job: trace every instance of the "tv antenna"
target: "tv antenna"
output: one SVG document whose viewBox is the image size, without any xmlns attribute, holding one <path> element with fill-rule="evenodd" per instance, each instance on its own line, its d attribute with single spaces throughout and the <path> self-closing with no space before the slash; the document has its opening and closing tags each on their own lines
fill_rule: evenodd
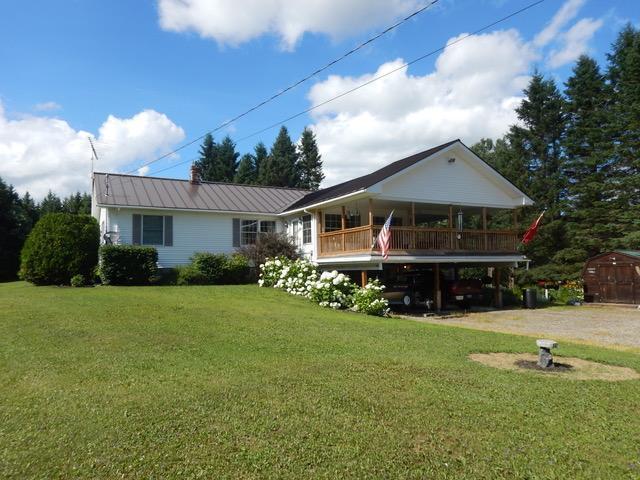
<svg viewBox="0 0 640 480">
<path fill-rule="evenodd" d="M 87 136 L 88 140 L 89 141 L 92 153 L 91 162 L 91 174 L 93 174 L 94 170 L 94 162 L 98 160 L 99 160 L 99 158 L 93 143 L 92 139 L 89 135 L 88 138 Z"/>
</svg>

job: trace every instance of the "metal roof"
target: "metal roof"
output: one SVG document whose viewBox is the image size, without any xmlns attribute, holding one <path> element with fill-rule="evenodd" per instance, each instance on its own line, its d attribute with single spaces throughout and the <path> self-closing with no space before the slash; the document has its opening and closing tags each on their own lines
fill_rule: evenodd
<svg viewBox="0 0 640 480">
<path fill-rule="evenodd" d="M 269 214 L 279 214 L 310 192 L 306 190 L 287 188 L 255 186 L 224 183 L 208 182 L 193 184 L 186 180 L 116 174 L 94 173 L 94 183 L 96 202 L 101 205 L 110 206 L 213 211 L 245 212 Z"/>
</svg>

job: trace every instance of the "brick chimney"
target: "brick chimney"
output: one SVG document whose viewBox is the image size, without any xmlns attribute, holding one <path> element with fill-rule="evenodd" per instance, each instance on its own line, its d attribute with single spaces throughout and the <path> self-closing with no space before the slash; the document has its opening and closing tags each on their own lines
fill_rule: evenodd
<svg viewBox="0 0 640 480">
<path fill-rule="evenodd" d="M 201 183 L 201 175 L 199 167 L 194 163 L 191 165 L 190 172 L 190 178 L 189 180 L 192 185 L 197 185 Z"/>
</svg>

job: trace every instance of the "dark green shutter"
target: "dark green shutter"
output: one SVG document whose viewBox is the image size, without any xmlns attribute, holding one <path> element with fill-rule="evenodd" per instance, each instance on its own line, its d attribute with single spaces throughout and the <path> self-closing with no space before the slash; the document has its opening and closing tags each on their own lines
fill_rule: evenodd
<svg viewBox="0 0 640 480">
<path fill-rule="evenodd" d="M 233 247 L 240 247 L 240 219 L 235 219 L 234 217 L 233 222 Z"/>
<path fill-rule="evenodd" d="M 138 214 L 132 214 L 132 245 L 140 245 L 141 243 L 142 218 L 142 215 Z"/>
<path fill-rule="evenodd" d="M 173 246 L 173 216 L 164 216 L 164 246 Z"/>
</svg>

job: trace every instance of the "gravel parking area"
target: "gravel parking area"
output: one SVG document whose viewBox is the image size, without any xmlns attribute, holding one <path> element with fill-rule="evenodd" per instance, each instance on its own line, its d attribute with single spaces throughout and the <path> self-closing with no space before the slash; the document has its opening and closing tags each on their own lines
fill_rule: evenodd
<svg viewBox="0 0 640 480">
<path fill-rule="evenodd" d="M 531 310 L 508 310 L 481 312 L 473 312 L 462 315 L 438 316 L 424 318 L 419 316 L 407 317 L 420 321 L 431 323 L 452 325 L 475 329 L 551 338 L 558 341 L 565 340 L 611 347 L 615 347 L 640 351 L 640 310 L 628 307 L 598 306 L 582 306 L 578 307 L 554 307 Z"/>
</svg>

